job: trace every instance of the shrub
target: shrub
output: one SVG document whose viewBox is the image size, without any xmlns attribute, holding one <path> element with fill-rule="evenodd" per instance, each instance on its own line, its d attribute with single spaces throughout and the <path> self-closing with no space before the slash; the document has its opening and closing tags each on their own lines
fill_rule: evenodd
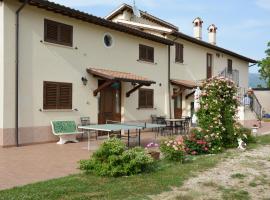
<svg viewBox="0 0 270 200">
<path fill-rule="evenodd" d="M 199 126 L 203 129 L 206 135 L 205 137 L 207 141 L 210 145 L 210 152 L 215 153 L 221 151 L 223 147 L 227 147 L 232 145 L 237 144 L 237 138 L 239 137 L 236 124 L 236 119 L 237 109 L 239 102 L 237 96 L 237 88 L 233 81 L 230 80 L 223 77 L 214 77 L 204 82 L 202 86 L 202 93 L 200 97 L 200 108 L 197 113 Z"/>
<path fill-rule="evenodd" d="M 173 161 L 180 162 L 182 163 L 185 159 L 186 152 L 185 151 L 185 147 L 184 143 L 183 138 L 181 138 L 177 140 L 173 139 L 162 141 L 160 147 L 161 152 L 162 152 L 166 159 Z"/>
<path fill-rule="evenodd" d="M 209 145 L 204 136 L 206 136 L 205 135 L 201 129 L 192 129 L 189 135 L 190 136 L 185 137 L 184 141 L 185 145 L 185 149 L 187 154 L 196 155 L 209 153 Z"/>
<path fill-rule="evenodd" d="M 132 175 L 144 172 L 151 168 L 151 167 L 154 162 L 150 155 L 146 154 L 142 148 L 138 147 L 132 149 L 126 150 L 125 145 L 121 140 L 114 138 L 104 142 L 101 146 L 92 156 L 89 160 L 80 160 L 80 169 L 87 173 L 92 173 L 101 176 L 112 176 L 116 177 L 119 176 Z"/>
</svg>

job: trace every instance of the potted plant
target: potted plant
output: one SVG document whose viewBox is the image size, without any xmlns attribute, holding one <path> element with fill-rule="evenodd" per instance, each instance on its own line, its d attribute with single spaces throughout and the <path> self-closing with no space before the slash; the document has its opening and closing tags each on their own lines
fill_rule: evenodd
<svg viewBox="0 0 270 200">
<path fill-rule="evenodd" d="M 157 143 L 150 142 L 152 143 L 147 144 L 145 148 L 148 154 L 151 155 L 152 158 L 156 160 L 159 160 L 160 159 L 160 155 L 159 146 Z"/>
</svg>

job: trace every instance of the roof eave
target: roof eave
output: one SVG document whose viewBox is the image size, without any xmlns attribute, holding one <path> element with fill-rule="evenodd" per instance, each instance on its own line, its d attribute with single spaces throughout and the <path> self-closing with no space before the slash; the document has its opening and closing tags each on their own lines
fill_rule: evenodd
<svg viewBox="0 0 270 200">
<path fill-rule="evenodd" d="M 202 41 L 187 35 L 180 32 L 173 32 L 172 35 L 188 41 L 202 46 L 216 50 L 238 58 L 248 62 L 250 63 L 254 63 L 254 64 L 258 63 L 258 61 L 241 55 L 239 54 L 226 49 L 213 45 L 204 41 Z"/>
</svg>

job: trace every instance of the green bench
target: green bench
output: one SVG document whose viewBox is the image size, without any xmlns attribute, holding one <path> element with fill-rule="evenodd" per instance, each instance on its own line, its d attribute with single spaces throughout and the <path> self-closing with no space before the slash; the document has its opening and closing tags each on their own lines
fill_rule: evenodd
<svg viewBox="0 0 270 200">
<path fill-rule="evenodd" d="M 79 141 L 76 139 L 76 135 L 81 134 L 83 134 L 83 132 L 79 132 L 76 125 L 75 121 L 51 121 L 51 123 L 52 131 L 54 135 L 59 137 L 61 139 L 56 143 L 59 144 L 64 144 L 68 142 L 73 142 L 77 143 Z"/>
</svg>

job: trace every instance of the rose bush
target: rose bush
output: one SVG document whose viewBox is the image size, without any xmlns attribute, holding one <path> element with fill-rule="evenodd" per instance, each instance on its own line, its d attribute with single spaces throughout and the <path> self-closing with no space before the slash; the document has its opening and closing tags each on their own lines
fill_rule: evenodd
<svg viewBox="0 0 270 200">
<path fill-rule="evenodd" d="M 237 95 L 237 88 L 233 81 L 223 77 L 214 77 L 205 81 L 202 85 L 202 90 L 200 98 L 200 107 L 197 113 L 198 120 L 198 124 L 205 134 L 204 138 L 209 144 L 210 148 L 210 152 L 215 153 L 221 151 L 224 147 L 233 146 L 237 145 L 237 138 L 240 137 L 238 129 L 240 128 L 236 122 L 237 109 L 239 104 L 239 101 Z"/>
<path fill-rule="evenodd" d="M 180 139 L 172 139 L 166 140 L 161 142 L 160 147 L 161 152 L 162 152 L 166 159 L 173 161 L 180 162 L 182 163 L 185 159 L 186 152 L 185 151 L 185 146 L 183 138 L 178 138 Z"/>
<path fill-rule="evenodd" d="M 190 134 L 184 138 L 185 148 L 186 153 L 192 155 L 197 155 L 209 153 L 209 148 L 210 150 L 209 144 L 206 140 L 204 136 L 205 136 L 205 133 L 200 129 L 192 129 L 190 132 Z"/>
</svg>

